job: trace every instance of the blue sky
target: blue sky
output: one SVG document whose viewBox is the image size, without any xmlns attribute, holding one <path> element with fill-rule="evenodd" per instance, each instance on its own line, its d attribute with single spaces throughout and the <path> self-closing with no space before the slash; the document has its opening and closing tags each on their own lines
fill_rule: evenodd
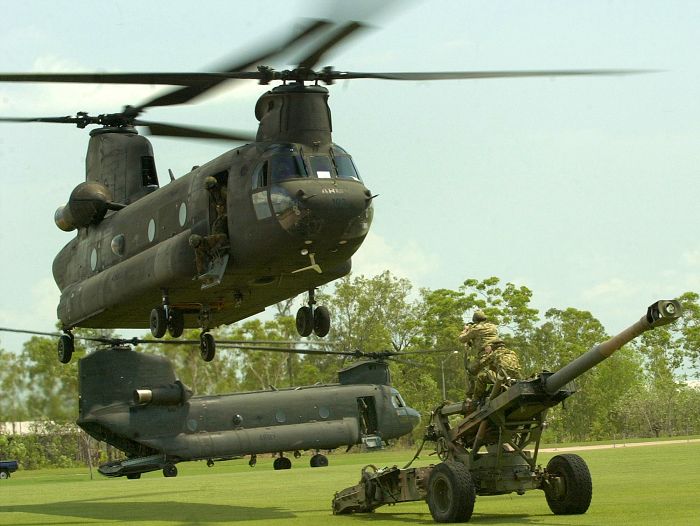
<svg viewBox="0 0 700 526">
<path fill-rule="evenodd" d="M 373 230 L 354 260 L 357 273 L 373 274 L 387 268 L 412 280 L 417 287 L 456 288 L 467 278 L 496 277 L 532 288 L 538 309 L 574 307 L 591 311 L 612 333 L 635 321 L 652 301 L 700 288 L 700 242 L 697 225 L 700 190 L 700 58 L 697 53 L 700 3 L 675 1 L 437 1 L 411 2 L 408 9 L 385 13 L 373 29 L 323 60 L 341 70 L 382 71 L 621 68 L 662 70 L 654 74 L 590 78 L 553 78 L 431 82 L 354 81 L 330 86 L 335 140 L 352 154 L 367 185 L 377 197 Z M 1 71 L 202 71 L 292 27 L 297 18 L 337 12 L 334 2 L 133 2 L 106 0 L 101 2 L 0 0 Z M 52 330 L 59 293 L 50 274 L 54 254 L 72 237 L 53 226 L 53 213 L 83 178 L 87 132 L 66 125 L 4 124 L 0 126 L 0 244 L 0 326 Z M 119 86 L 0 84 L 0 116 L 32 116 L 111 112 L 143 100 L 164 88 Z M 255 130 L 253 106 L 264 88 L 252 82 L 239 89 L 220 92 L 197 105 L 150 109 L 144 119 Z M 168 167 L 178 176 L 228 149 L 226 143 L 152 138 L 160 178 L 166 180 Z M 15 351 L 25 338 L 0 334 L 0 346 Z"/>
</svg>

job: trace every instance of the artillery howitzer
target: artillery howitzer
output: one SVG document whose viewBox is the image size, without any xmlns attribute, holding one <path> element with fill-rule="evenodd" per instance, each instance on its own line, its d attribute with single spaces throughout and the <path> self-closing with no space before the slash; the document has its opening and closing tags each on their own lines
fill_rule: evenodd
<svg viewBox="0 0 700 526">
<path fill-rule="evenodd" d="M 681 305 L 676 301 L 658 301 L 649 307 L 645 316 L 617 335 L 594 347 L 555 373 L 543 372 L 533 379 L 518 381 L 500 393 L 496 385 L 490 397 L 477 409 L 472 411 L 463 403 L 443 403 L 432 412 L 431 421 L 426 430 L 425 440 L 434 442 L 436 453 L 442 462 L 427 467 L 405 468 L 363 469 L 360 483 L 335 494 L 333 501 L 333 514 L 369 512 L 385 504 L 421 500 L 427 500 L 433 519 L 437 522 L 467 522 L 471 516 L 476 496 L 499 495 L 513 493 L 522 494 L 531 489 L 543 489 L 550 509 L 556 514 L 581 514 L 587 512 L 592 496 L 592 485 L 590 473 L 584 460 L 576 454 L 557 455 L 550 460 L 545 469 L 536 463 L 547 410 L 575 393 L 575 388 L 567 384 L 610 356 L 625 344 L 646 331 L 675 321 L 681 314 Z M 451 425 L 449 417 L 462 414 L 463 418 Z"/>
</svg>

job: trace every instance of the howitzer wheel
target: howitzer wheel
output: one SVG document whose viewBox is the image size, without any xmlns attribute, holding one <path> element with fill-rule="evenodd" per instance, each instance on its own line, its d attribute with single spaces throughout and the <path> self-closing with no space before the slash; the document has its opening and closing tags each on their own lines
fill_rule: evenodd
<svg viewBox="0 0 700 526">
<path fill-rule="evenodd" d="M 548 505 L 553 513 L 558 515 L 581 514 L 585 513 L 589 507 L 592 497 L 592 481 L 590 472 L 585 462 L 580 456 L 573 454 L 564 454 L 553 457 L 549 462 L 546 469 L 548 474 L 559 479 L 556 483 L 545 483 L 543 487 Z"/>
<path fill-rule="evenodd" d="M 470 472 L 463 464 L 452 461 L 447 461 L 439 464 L 432 470 L 428 483 L 428 505 L 433 519 L 437 522 L 468 522 L 472 514 L 476 496 L 474 484 Z"/>
</svg>

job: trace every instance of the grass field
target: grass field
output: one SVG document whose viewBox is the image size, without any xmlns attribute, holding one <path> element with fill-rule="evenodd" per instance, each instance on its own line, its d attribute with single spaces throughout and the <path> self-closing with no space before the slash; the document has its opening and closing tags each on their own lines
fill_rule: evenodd
<svg viewBox="0 0 700 526">
<path fill-rule="evenodd" d="M 146 474 L 139 480 L 107 479 L 96 473 L 91 481 L 87 469 L 19 471 L 8 480 L 0 482 L 0 524 L 5 526 L 57 524 L 68 525 L 109 523 L 146 525 L 225 524 L 330 526 L 361 525 L 433 524 L 425 502 L 406 503 L 380 508 L 375 513 L 350 516 L 333 516 L 329 508 L 334 492 L 358 482 L 361 467 L 370 463 L 380 466 L 405 464 L 413 455 L 409 450 L 370 453 L 329 455 L 329 468 L 309 469 L 307 455 L 295 461 L 293 470 L 273 471 L 270 457 L 260 458 L 255 468 L 249 468 L 245 460 L 218 463 L 210 469 L 203 462 L 179 464 L 179 477 L 165 479 L 160 472 Z M 509 525 L 693 525 L 700 524 L 700 442 L 686 443 L 659 446 L 594 450 L 581 453 L 589 465 L 593 478 L 593 502 L 585 516 L 552 516 L 541 491 L 531 491 L 522 496 L 478 497 L 471 523 Z M 428 465 L 433 458 L 426 455 L 414 465 Z M 556 453 L 540 454 L 542 465 Z"/>
</svg>

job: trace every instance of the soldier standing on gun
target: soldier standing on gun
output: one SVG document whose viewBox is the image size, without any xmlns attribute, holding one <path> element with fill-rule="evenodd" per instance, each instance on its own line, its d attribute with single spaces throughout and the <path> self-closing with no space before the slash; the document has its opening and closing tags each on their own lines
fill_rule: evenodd
<svg viewBox="0 0 700 526">
<path fill-rule="evenodd" d="M 465 359 L 465 367 L 467 371 L 467 382 L 466 397 L 468 401 L 476 402 L 485 396 L 488 384 L 503 386 L 509 384 L 510 380 L 519 378 L 521 374 L 519 361 L 517 355 L 512 351 L 506 348 L 505 344 L 500 338 L 497 326 L 489 322 L 483 311 L 478 310 L 473 313 L 472 322 L 467 324 L 458 339 L 466 346 Z"/>
</svg>

